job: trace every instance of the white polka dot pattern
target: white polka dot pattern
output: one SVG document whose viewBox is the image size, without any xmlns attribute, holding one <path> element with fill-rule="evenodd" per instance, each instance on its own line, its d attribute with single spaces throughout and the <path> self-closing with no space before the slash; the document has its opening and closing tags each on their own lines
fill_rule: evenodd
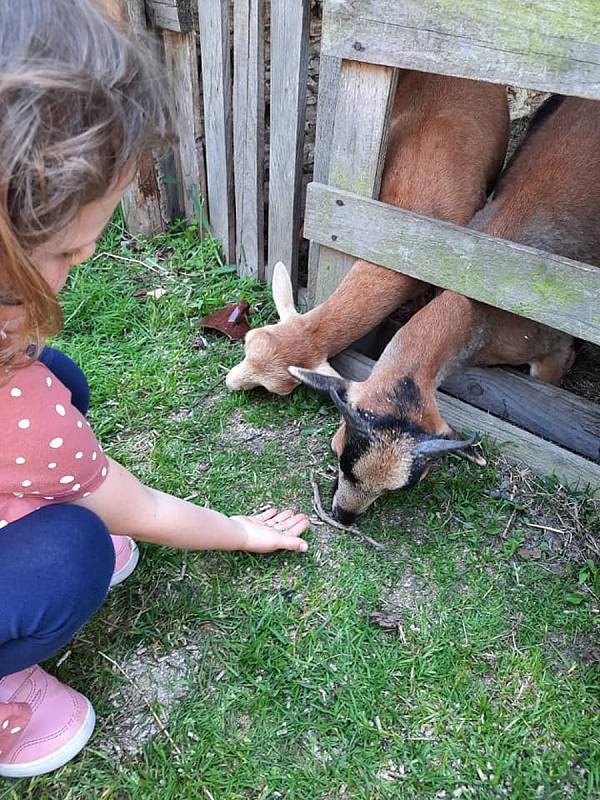
<svg viewBox="0 0 600 800">
<path fill-rule="evenodd" d="M 70 393 L 40 361 L 18 371 L 17 375 L 5 385 L 0 385 L 0 433 L 2 444 L 0 448 L 0 528 L 50 503 L 71 502 L 79 497 L 88 496 L 103 482 L 108 473 L 108 462 L 87 421 L 72 405 Z"/>
</svg>

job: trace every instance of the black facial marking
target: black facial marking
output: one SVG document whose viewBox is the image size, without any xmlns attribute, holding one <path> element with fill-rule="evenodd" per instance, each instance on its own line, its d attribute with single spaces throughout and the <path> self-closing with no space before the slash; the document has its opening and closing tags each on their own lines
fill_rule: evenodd
<svg viewBox="0 0 600 800">
<path fill-rule="evenodd" d="M 353 471 L 354 466 L 357 462 L 373 445 L 373 441 L 363 434 L 352 429 L 348 424 L 346 427 L 346 439 L 344 447 L 339 460 L 339 465 L 345 477 L 350 483 L 355 484 L 359 483 Z"/>
<path fill-rule="evenodd" d="M 393 414 L 377 415 L 362 409 L 356 410 L 368 420 L 374 433 L 380 434 L 384 432 L 400 432 L 409 434 L 416 438 L 422 437 L 423 433 L 421 429 L 414 420 L 413 414 L 419 408 L 421 401 L 421 393 L 413 378 L 405 375 L 394 387 L 394 399 L 396 408 Z M 349 482 L 354 484 L 358 482 L 353 470 L 355 464 L 373 445 L 373 440 L 367 437 L 347 424 L 345 445 L 339 460 L 340 467 L 344 475 Z M 412 482 L 416 482 L 425 465 L 423 465 Z"/>
</svg>

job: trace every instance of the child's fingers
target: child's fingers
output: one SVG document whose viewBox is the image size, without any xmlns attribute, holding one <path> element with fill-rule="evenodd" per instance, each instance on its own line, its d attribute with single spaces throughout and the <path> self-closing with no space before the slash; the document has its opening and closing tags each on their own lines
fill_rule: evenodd
<svg viewBox="0 0 600 800">
<path fill-rule="evenodd" d="M 309 527 L 309 521 L 304 514 L 296 514 L 284 521 L 278 528 L 278 530 L 288 536 L 298 536 Z"/>
<path fill-rule="evenodd" d="M 260 523 L 264 523 L 269 520 L 273 518 L 279 512 L 274 508 L 270 508 L 265 511 L 261 513 L 250 517 L 254 522 Z"/>
<path fill-rule="evenodd" d="M 283 535 L 279 538 L 280 548 L 281 549 L 292 551 L 305 552 L 308 548 L 308 543 L 297 536 Z"/>
</svg>

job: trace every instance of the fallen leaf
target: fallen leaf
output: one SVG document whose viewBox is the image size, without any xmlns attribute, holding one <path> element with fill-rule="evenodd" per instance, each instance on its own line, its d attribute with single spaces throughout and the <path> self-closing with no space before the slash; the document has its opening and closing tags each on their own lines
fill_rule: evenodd
<svg viewBox="0 0 600 800">
<path fill-rule="evenodd" d="M 209 315 L 200 321 L 200 326 L 216 330 L 222 333 L 232 340 L 236 340 L 243 339 L 249 329 L 249 326 L 247 318 L 251 311 L 249 303 L 245 300 L 242 300 L 237 303 L 232 303 L 228 304 Z"/>
</svg>

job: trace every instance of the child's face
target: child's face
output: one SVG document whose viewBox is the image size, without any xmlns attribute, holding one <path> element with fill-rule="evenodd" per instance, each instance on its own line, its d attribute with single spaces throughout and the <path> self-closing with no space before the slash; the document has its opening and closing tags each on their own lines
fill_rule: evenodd
<svg viewBox="0 0 600 800">
<path fill-rule="evenodd" d="M 102 198 L 83 207 L 70 225 L 43 244 L 33 249 L 31 253 L 32 260 L 55 294 L 59 292 L 66 282 L 70 269 L 90 258 L 95 252 L 97 240 L 110 220 L 113 212 L 120 201 L 131 179 L 129 174 L 126 179 L 122 180 Z"/>
</svg>

